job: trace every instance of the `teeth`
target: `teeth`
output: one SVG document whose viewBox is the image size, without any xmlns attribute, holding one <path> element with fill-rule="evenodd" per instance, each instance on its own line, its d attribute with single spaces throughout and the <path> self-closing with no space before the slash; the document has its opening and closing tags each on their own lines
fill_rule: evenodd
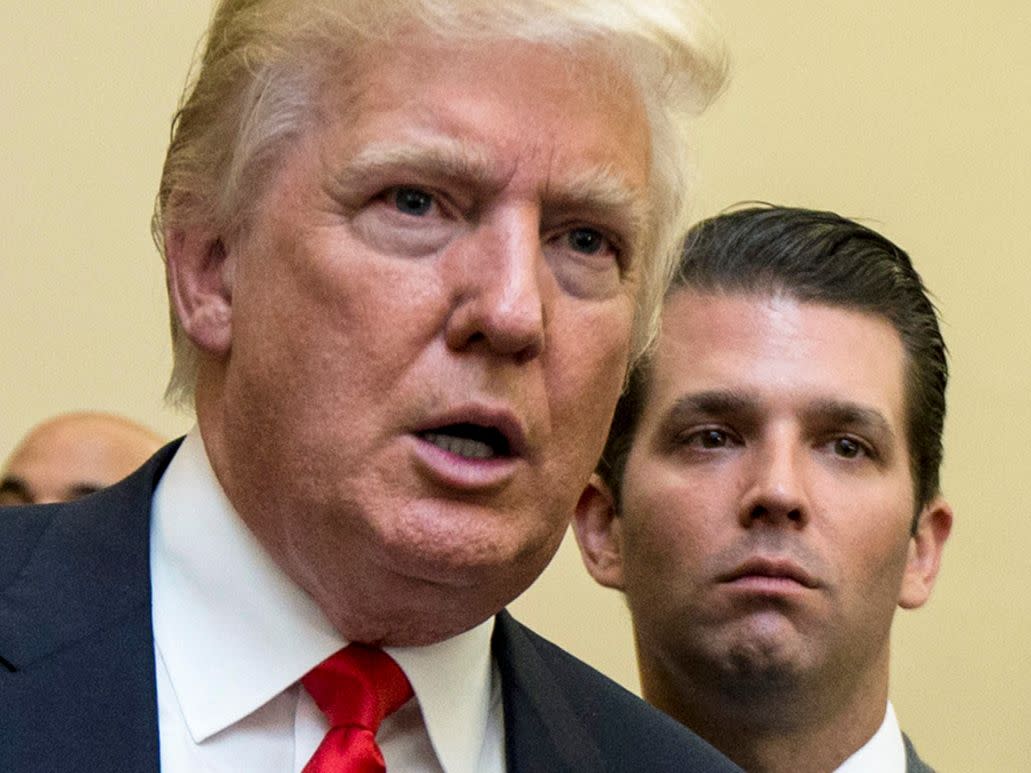
<svg viewBox="0 0 1031 773">
<path fill-rule="evenodd" d="M 468 458 L 477 459 L 483 459 L 492 458 L 495 454 L 491 446 L 486 443 L 472 439 L 456 437 L 451 435 L 432 433 L 425 433 L 424 439 L 442 449 L 451 453 Z"/>
</svg>

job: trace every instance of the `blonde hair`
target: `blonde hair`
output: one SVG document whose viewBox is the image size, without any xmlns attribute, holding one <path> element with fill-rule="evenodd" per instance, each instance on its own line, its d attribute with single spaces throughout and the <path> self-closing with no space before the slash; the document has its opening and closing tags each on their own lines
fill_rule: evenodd
<svg viewBox="0 0 1031 773">
<path fill-rule="evenodd" d="M 575 53 L 589 47 L 606 53 L 632 78 L 644 101 L 652 134 L 651 219 L 645 241 L 632 350 L 635 358 L 646 350 L 657 329 L 662 297 L 676 261 L 680 239 L 687 226 L 687 194 L 690 168 L 686 120 L 703 109 L 719 91 L 727 71 L 723 50 L 709 21 L 693 0 L 328 0 L 223 0 L 215 10 L 202 56 L 176 114 L 152 223 L 153 236 L 163 257 L 165 233 L 198 226 L 227 238 L 242 227 L 285 146 L 312 125 L 321 86 L 330 65 L 345 64 L 367 46 L 388 46 L 414 24 L 445 40 L 516 40 L 553 46 Z M 190 403 L 200 358 L 172 314 L 174 366 L 166 397 L 175 403 Z"/>
</svg>

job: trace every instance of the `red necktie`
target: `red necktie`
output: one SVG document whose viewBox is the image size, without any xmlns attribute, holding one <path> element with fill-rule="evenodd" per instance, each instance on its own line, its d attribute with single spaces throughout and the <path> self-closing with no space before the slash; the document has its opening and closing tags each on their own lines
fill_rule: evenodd
<svg viewBox="0 0 1031 773">
<path fill-rule="evenodd" d="M 313 756 L 303 769 L 303 773 L 385 773 L 385 761 L 375 739 L 375 735 L 383 718 L 400 708 L 413 694 L 411 686 L 397 663 L 383 651 L 358 644 L 351 644 L 325 660 L 302 678 L 302 683 L 329 721 L 331 727 Z"/>
</svg>

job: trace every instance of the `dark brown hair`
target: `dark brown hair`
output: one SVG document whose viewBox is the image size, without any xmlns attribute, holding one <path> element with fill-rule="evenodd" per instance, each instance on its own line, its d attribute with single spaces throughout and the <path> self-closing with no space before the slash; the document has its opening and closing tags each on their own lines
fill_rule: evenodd
<svg viewBox="0 0 1031 773">
<path fill-rule="evenodd" d="M 907 254 L 888 239 L 865 226 L 831 212 L 763 205 L 728 212 L 696 224 L 688 233 L 679 267 L 666 297 L 688 287 L 704 293 L 784 293 L 800 300 L 871 313 L 887 320 L 900 335 L 906 354 L 906 427 L 917 510 L 938 493 L 948 366 L 936 308 Z M 620 502 L 620 487 L 626 461 L 648 390 L 649 364 L 645 359 L 633 372 L 618 406 L 598 471 Z"/>
</svg>

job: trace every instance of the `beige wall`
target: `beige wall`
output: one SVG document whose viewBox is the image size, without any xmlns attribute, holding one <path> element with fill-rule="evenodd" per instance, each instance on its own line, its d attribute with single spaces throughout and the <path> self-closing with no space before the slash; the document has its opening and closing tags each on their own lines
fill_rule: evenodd
<svg viewBox="0 0 1031 773">
<path fill-rule="evenodd" d="M 711 0 L 726 31 L 734 61 L 734 79 L 722 102 L 699 124 L 699 217 L 744 198 L 823 207 L 870 220 L 909 250 L 940 302 L 953 360 L 943 485 L 958 514 L 938 590 L 926 610 L 898 615 L 892 694 L 903 723 L 927 758 L 946 771 L 1026 770 L 1031 756 L 1031 586 L 1028 435 L 1031 427 L 1031 233 L 1026 212 L 1031 211 L 1031 12 L 1023 1 L 944 4 L 936 0 Z M 162 408 L 160 397 L 169 364 L 162 275 L 146 229 L 169 122 L 192 48 L 209 11 L 208 0 L 178 0 L 173 3 L 63 3 L 61 13 L 24 2 L 0 24 L 0 67 L 6 83 L 0 98 L 0 213 L 4 230 L 0 271 L 0 457 L 36 420 L 60 410 L 95 406 L 125 412 L 170 434 L 186 428 L 190 420 Z M 568 544 L 543 580 L 515 605 L 520 616 L 628 685 L 635 684 L 628 619 L 617 596 L 591 586 Z"/>
<path fill-rule="evenodd" d="M 167 341 L 167 308 L 161 264 L 149 236 L 149 218 L 172 116 L 186 75 L 190 55 L 209 15 L 209 0 L 6 4 L 0 25 L 0 69 L 5 83 L 0 91 L 0 285 L 0 456 L 5 457 L 18 438 L 36 421 L 58 411 L 100 407 L 123 412 L 170 434 L 189 426 L 189 420 L 162 408 L 161 396 L 171 361 Z"/>
</svg>

